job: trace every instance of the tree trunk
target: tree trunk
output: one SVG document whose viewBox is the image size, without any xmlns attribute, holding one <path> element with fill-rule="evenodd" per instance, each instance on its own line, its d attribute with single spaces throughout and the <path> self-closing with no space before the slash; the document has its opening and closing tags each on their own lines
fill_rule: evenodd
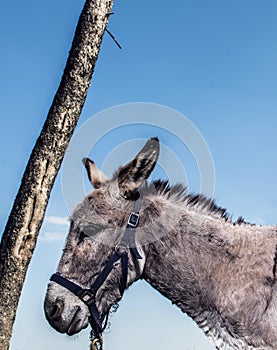
<svg viewBox="0 0 277 350">
<path fill-rule="evenodd" d="M 35 247 L 40 227 L 42 223 L 52 187 L 71 137 L 80 115 L 87 93 L 98 55 L 102 39 L 112 8 L 113 0 L 87 0 L 81 13 L 63 76 L 44 125 L 31 155 L 21 182 L 20 188 L 17 195 L 2 237 L 0 248 L 0 336 L 1 350 L 8 350 L 17 307 L 27 269 Z"/>
</svg>

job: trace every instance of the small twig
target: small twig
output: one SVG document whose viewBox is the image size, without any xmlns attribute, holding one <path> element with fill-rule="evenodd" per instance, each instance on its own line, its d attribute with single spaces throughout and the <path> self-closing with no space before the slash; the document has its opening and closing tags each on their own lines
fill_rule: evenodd
<svg viewBox="0 0 277 350">
<path fill-rule="evenodd" d="M 122 49 L 121 45 L 119 43 L 113 34 L 106 28 L 105 31 L 108 33 L 115 43 L 119 48 L 120 49 Z"/>
<path fill-rule="evenodd" d="M 114 12 L 111 12 L 107 14 L 106 13 L 106 17 L 110 18 L 109 17 L 114 14 Z"/>
</svg>

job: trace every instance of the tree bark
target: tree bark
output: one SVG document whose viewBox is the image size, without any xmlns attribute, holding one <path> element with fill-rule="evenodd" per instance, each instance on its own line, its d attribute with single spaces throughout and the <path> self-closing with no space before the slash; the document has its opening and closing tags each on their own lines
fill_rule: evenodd
<svg viewBox="0 0 277 350">
<path fill-rule="evenodd" d="M 89 86 L 99 52 L 102 39 L 112 8 L 113 0 L 87 0 L 81 13 L 65 69 L 58 89 L 41 132 L 33 149 L 22 179 L 21 184 L 3 234 L 0 246 L 0 336 L 1 350 L 8 350 L 17 308 L 27 269 L 35 247 L 40 227 L 42 223 L 52 187 L 71 137 L 78 120 L 87 95 Z"/>
</svg>

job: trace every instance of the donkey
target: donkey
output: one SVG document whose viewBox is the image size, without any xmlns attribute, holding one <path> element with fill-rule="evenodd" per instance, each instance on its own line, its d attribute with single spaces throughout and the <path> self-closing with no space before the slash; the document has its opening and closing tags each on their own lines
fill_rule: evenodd
<svg viewBox="0 0 277 350">
<path fill-rule="evenodd" d="M 57 331 L 71 335 L 78 333 L 90 323 L 96 335 L 101 335 L 105 321 L 112 306 L 122 298 L 124 290 L 137 280 L 142 278 L 191 317 L 214 343 L 217 349 L 272 350 L 277 348 L 277 307 L 276 260 L 277 228 L 272 226 L 258 226 L 247 223 L 240 219 L 234 223 L 225 210 L 217 206 L 214 201 L 203 196 L 188 194 L 182 185 L 169 186 L 168 182 L 160 181 L 146 182 L 156 163 L 159 155 L 159 139 L 151 138 L 133 160 L 118 170 L 110 180 L 89 158 L 83 159 L 90 182 L 95 188 L 77 207 L 71 217 L 71 223 L 65 247 L 56 273 L 52 277 L 47 290 L 44 305 L 47 320 Z"/>
</svg>

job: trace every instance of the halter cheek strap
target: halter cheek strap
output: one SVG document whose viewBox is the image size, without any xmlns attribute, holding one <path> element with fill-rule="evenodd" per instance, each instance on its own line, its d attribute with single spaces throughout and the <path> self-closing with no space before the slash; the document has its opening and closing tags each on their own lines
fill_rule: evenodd
<svg viewBox="0 0 277 350">
<path fill-rule="evenodd" d="M 123 246 L 129 248 L 134 258 L 138 259 L 142 259 L 142 258 L 138 251 L 136 247 L 135 240 L 135 228 L 138 226 L 140 217 L 139 212 L 141 206 L 141 202 L 142 200 L 140 196 L 137 199 L 134 203 L 134 207 L 128 219 L 127 225 L 122 239 L 118 245 L 116 246 L 118 247 Z"/>
<path fill-rule="evenodd" d="M 135 243 L 135 229 L 139 223 L 139 212 L 141 204 L 140 195 L 136 201 L 135 200 L 133 211 L 130 215 L 128 221 L 122 240 L 116 245 L 114 253 L 108 261 L 103 269 L 89 289 L 85 289 L 64 277 L 60 273 L 55 273 L 51 276 L 50 280 L 57 283 L 70 291 L 86 304 L 90 313 L 90 317 L 89 321 L 93 329 L 92 333 L 93 335 L 92 344 L 100 343 L 99 348 L 102 349 L 102 340 L 101 335 L 106 327 L 107 321 L 106 316 L 100 313 L 96 305 L 96 294 L 99 289 L 113 269 L 117 261 L 121 260 L 121 278 L 119 288 L 120 293 L 122 297 L 127 285 L 128 271 L 128 248 L 135 259 L 142 259 L 142 258 L 137 249 Z M 92 345 L 92 349 L 96 349 L 96 346 Z"/>
</svg>

